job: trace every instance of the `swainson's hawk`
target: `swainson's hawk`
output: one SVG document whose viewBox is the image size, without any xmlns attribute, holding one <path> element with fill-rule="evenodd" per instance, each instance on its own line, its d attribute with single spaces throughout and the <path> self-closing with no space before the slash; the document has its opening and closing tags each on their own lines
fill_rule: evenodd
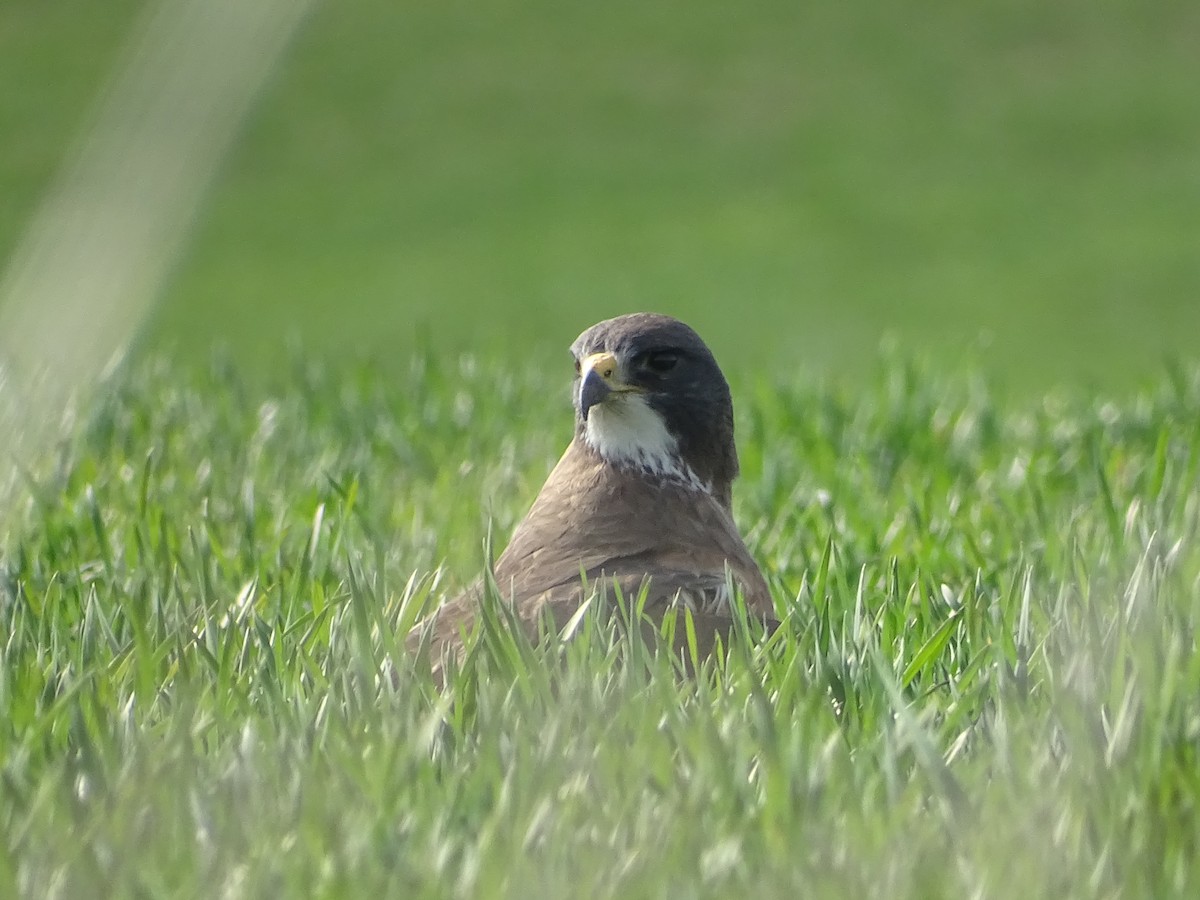
<svg viewBox="0 0 1200 900">
<path fill-rule="evenodd" d="M 730 582 L 738 585 L 749 613 L 770 620 L 774 610 L 764 578 L 741 537 L 731 513 L 732 483 L 739 472 L 730 389 L 710 350 L 690 327 L 671 317 L 641 312 L 604 321 L 584 331 L 570 348 L 576 365 L 574 384 L 575 430 L 573 439 L 494 566 L 494 576 L 501 595 L 513 604 L 518 619 L 533 627 L 545 611 L 562 628 L 589 593 L 614 586 L 628 599 L 647 589 L 645 612 L 659 617 L 674 603 L 692 609 L 700 649 L 707 654 L 716 636 L 727 640 L 732 624 L 728 592 Z M 457 652 L 477 610 L 482 588 L 478 585 L 442 607 L 408 638 L 413 649 L 427 638 L 435 665 L 448 652 Z"/>
</svg>

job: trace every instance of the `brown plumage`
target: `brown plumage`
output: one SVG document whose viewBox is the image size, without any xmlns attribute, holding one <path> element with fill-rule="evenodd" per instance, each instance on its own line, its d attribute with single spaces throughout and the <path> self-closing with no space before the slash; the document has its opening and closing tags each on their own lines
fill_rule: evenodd
<svg viewBox="0 0 1200 900">
<path fill-rule="evenodd" d="M 561 628 L 590 593 L 615 584 L 626 599 L 646 589 L 646 614 L 658 618 L 674 603 L 692 609 L 701 652 L 708 653 L 718 635 L 727 640 L 732 624 L 727 587 L 730 579 L 740 590 L 750 613 L 769 621 L 774 611 L 766 583 L 740 535 L 731 514 L 731 485 L 738 472 L 729 389 L 709 350 L 691 329 L 671 317 L 636 314 L 602 322 L 584 332 L 572 347 L 577 373 L 573 391 L 576 413 L 576 434 L 496 563 L 493 574 L 501 595 L 512 602 L 518 619 L 535 635 L 538 619 L 545 613 Z M 471 626 L 483 590 L 479 584 L 445 605 L 410 635 L 409 644 L 414 649 L 427 639 L 435 666 L 446 652 L 459 652 L 462 634 Z"/>
</svg>

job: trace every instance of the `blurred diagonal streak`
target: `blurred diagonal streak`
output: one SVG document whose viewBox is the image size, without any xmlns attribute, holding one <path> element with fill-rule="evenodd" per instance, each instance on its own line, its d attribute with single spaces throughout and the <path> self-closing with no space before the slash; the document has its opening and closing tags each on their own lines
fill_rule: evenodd
<svg viewBox="0 0 1200 900">
<path fill-rule="evenodd" d="M 105 370 L 124 353 L 182 246 L 214 173 L 246 113 L 315 0 L 161 0 L 148 5 L 65 165 L 19 243 L 0 283 L 0 503 L 8 500 L 15 473 L 71 419 L 70 409 Z"/>
</svg>

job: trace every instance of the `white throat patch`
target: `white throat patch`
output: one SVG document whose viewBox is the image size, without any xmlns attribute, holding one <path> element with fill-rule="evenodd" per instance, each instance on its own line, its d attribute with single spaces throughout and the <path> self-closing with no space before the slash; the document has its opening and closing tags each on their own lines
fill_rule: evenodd
<svg viewBox="0 0 1200 900">
<path fill-rule="evenodd" d="M 648 473 L 679 481 L 699 490 L 709 491 L 709 487 L 678 457 L 678 440 L 671 435 L 661 417 L 640 394 L 630 392 L 611 395 L 604 402 L 591 407 L 584 427 L 584 438 L 587 444 L 609 463 L 620 466 L 642 469 Z"/>
</svg>

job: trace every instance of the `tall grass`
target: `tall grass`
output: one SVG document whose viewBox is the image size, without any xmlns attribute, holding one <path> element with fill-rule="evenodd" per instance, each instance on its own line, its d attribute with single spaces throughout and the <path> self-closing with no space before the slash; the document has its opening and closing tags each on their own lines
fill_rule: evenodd
<svg viewBox="0 0 1200 900">
<path fill-rule="evenodd" d="M 370 368 L 298 358 L 270 389 L 251 388 L 225 363 L 182 369 L 154 359 L 123 371 L 72 436 L 25 471 L 26 501 L 0 527 L 0 894 L 32 896 L 710 896 L 1196 896 L 1200 824 L 1200 662 L 1194 634 L 1200 603 L 1200 371 L 1172 369 L 1139 394 L 1103 400 L 1066 392 L 1021 405 L 1000 401 L 974 376 L 885 358 L 861 391 L 783 382 L 735 383 L 743 464 L 736 509 L 786 620 L 775 637 L 748 636 L 694 677 L 594 618 L 568 643 L 531 647 L 493 624 L 442 693 L 402 652 L 403 631 L 419 607 L 448 595 L 481 570 L 488 531 L 502 544 L 569 434 L 569 411 L 555 376 L 484 361 L 417 360 L 398 380 Z"/>
</svg>

